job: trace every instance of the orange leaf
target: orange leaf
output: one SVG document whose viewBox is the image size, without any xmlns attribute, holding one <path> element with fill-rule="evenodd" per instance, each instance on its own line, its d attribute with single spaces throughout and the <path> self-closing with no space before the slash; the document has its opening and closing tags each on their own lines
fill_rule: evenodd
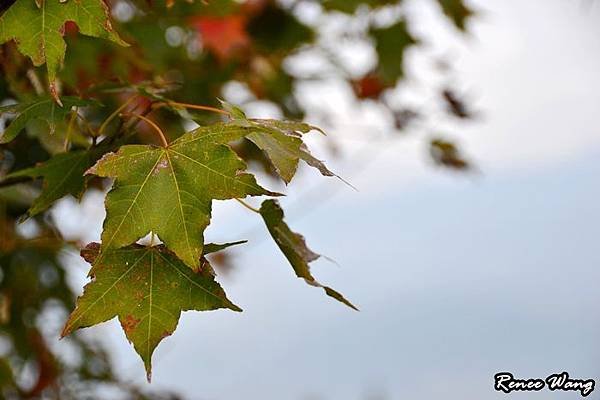
<svg viewBox="0 0 600 400">
<path fill-rule="evenodd" d="M 221 61 L 226 61 L 240 54 L 240 51 L 247 49 L 250 44 L 250 39 L 246 30 L 246 20 L 244 16 L 238 15 L 231 15 L 226 17 L 204 16 L 199 16 L 192 18 L 191 23 L 200 33 L 204 47 L 215 55 Z"/>
</svg>

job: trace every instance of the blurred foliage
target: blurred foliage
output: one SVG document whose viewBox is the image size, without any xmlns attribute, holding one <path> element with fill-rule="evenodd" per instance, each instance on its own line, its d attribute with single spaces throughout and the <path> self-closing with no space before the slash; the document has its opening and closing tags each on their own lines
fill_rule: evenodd
<svg viewBox="0 0 600 400">
<path fill-rule="evenodd" d="M 156 107 L 157 100 L 171 99 L 182 104 L 218 105 L 217 100 L 233 92 L 241 107 L 260 101 L 271 103 L 287 118 L 302 119 L 306 113 L 296 89 L 302 82 L 319 81 L 334 75 L 352 87 L 356 102 L 375 102 L 389 113 L 395 130 L 402 133 L 417 123 L 427 128 L 427 112 L 406 104 L 392 104 L 385 96 L 407 77 L 405 65 L 408 53 L 424 46 L 424 41 L 414 33 L 414 22 L 404 10 L 402 0 L 245 0 L 184 1 L 178 0 L 113 0 L 108 3 L 113 27 L 129 47 L 80 35 L 80 29 L 70 21 L 60 28 L 67 46 L 65 60 L 55 79 L 19 52 L 11 40 L 0 47 L 0 86 L 1 122 L 6 127 L 0 137 L 0 349 L 0 399 L 38 398 L 73 399 L 102 397 L 99 392 L 108 386 L 128 399 L 175 398 L 155 393 L 146 394 L 120 380 L 109 362 L 105 348 L 76 334 L 57 342 L 60 327 L 74 306 L 75 291 L 67 284 L 66 253 L 82 245 L 62 240 L 50 216 L 41 212 L 60 196 L 49 192 L 39 176 L 65 186 L 63 192 L 79 196 L 89 187 L 105 187 L 97 177 L 75 182 L 69 180 L 69 169 L 49 177 L 43 168 L 52 156 L 63 157 L 68 149 L 83 155 L 102 138 L 108 138 L 106 152 L 118 140 L 134 143 L 150 143 L 155 140 L 149 125 L 141 122 L 133 133 L 133 124 L 118 113 L 151 114 L 172 140 L 184 133 L 190 120 L 203 124 L 220 120 L 220 115 L 173 107 Z M 376 56 L 371 69 L 357 76 L 336 53 L 335 44 L 345 40 L 368 44 Z M 456 144 L 442 136 L 429 142 L 431 158 L 439 165 L 455 170 L 467 170 L 470 166 Z M 464 33 L 474 12 L 464 0 L 431 0 L 445 20 Z M 438 99 L 447 118 L 461 120 L 473 118 L 474 113 L 454 88 L 440 87 Z M 276 170 L 255 143 L 245 138 L 233 146 L 239 156 L 275 177 Z M 294 57 L 306 54 L 320 54 L 323 67 L 307 76 L 290 67 Z M 36 201 L 45 205 L 31 213 L 26 225 L 18 223 Z M 61 318 L 55 330 L 48 329 L 48 314 Z M 343 20 L 342 29 L 325 30 L 330 21 Z M 214 259 L 228 269 L 229 261 L 223 252 Z M 66 107 L 58 108 L 49 100 L 55 93 Z M 87 167 L 103 154 L 97 153 L 81 162 Z M 14 1 L 1 2 L 1 12 L 9 10 Z M 117 139 L 117 132 L 132 132 L 123 139 Z M 87 107 L 92 99 L 104 107 Z M 27 173 L 10 174 L 27 168 Z M 24 113 L 30 113 L 28 118 L 18 119 Z"/>
<path fill-rule="evenodd" d="M 84 340 L 77 334 L 58 342 L 48 339 L 56 337 L 60 324 L 52 323 L 52 318 L 63 318 L 73 309 L 75 294 L 67 282 L 65 262 L 69 248 L 74 249 L 73 244 L 66 243 L 40 218 L 30 220 L 28 224 L 36 236 L 26 235 L 15 231 L 15 218 L 27 208 L 11 200 L 9 189 L 1 189 L 0 195 L 0 399 L 32 398 L 71 399 L 96 398 L 100 389 L 133 399 L 176 399 L 173 395 L 145 394 L 134 387 L 119 381 L 112 369 L 106 352 L 101 346 Z M 23 201 L 25 196 L 18 196 Z"/>
</svg>

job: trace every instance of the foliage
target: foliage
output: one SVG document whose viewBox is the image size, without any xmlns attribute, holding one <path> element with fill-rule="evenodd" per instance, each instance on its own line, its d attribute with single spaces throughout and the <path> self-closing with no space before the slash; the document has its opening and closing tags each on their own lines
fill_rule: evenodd
<svg viewBox="0 0 600 400">
<path fill-rule="evenodd" d="M 317 260 L 320 256 L 309 249 L 306 245 L 304 237 L 299 234 L 292 231 L 284 220 L 284 214 L 279 204 L 274 200 L 266 200 L 261 204 L 260 213 L 263 218 L 268 229 L 278 246 L 290 263 L 298 277 L 303 279 L 310 285 L 318 287 L 322 287 L 327 295 L 356 310 L 359 310 L 341 294 L 330 287 L 321 285 L 312 275 L 308 264 L 313 261 Z"/>
<path fill-rule="evenodd" d="M 236 311 L 243 311 L 229 301 L 220 285 L 216 282 L 212 269 L 205 258 L 200 259 L 202 268 L 198 271 L 194 272 L 163 246 L 145 246 L 135 245 L 113 250 L 100 251 L 100 246 L 93 242 L 82 251 L 82 256 L 95 267 L 89 272 L 94 281 L 86 286 L 84 294 L 79 300 L 76 308 L 65 325 L 62 335 L 67 335 L 76 329 L 95 325 L 118 316 L 126 335 L 142 358 L 147 370 L 149 380 L 151 375 L 151 359 L 152 353 L 160 341 L 173 333 L 177 325 L 180 313 L 187 310 L 204 311 L 226 308 Z"/>
<path fill-rule="evenodd" d="M 0 135 L 0 340 L 7 339 L 10 348 L 0 359 L 0 398 L 81 398 L 83 392 L 93 398 L 98 382 L 116 386 L 130 398 L 161 398 L 160 393 L 145 394 L 119 381 L 119 373 L 113 371 L 102 347 L 83 339 L 76 331 L 116 317 L 142 359 L 150 379 L 152 353 L 161 340 L 175 331 L 182 310 L 242 310 L 228 300 L 206 256 L 240 242 L 217 245 L 204 242 L 204 231 L 211 222 L 212 200 L 235 201 L 258 214 L 296 275 L 352 309 L 357 308 L 340 293 L 319 283 L 310 272 L 309 263 L 320 257 L 307 247 L 303 237 L 289 228 L 277 199 L 282 194 L 259 185 L 261 174 L 248 167 L 258 162 L 273 178 L 289 185 L 304 163 L 326 177 L 338 176 L 308 150 L 306 136 L 325 134 L 320 128 L 300 121 L 307 112 L 294 89 L 302 82 L 325 79 L 331 72 L 354 90 L 356 101 L 374 101 L 391 115 L 399 132 L 424 115 L 412 109 L 391 104 L 385 97 L 406 76 L 406 51 L 419 48 L 423 41 L 412 32 L 410 17 L 403 13 L 401 0 L 311 0 L 322 21 L 343 17 L 349 29 L 324 38 L 320 24 L 300 16 L 301 2 L 267 0 L 191 2 L 131 0 L 17 0 L 5 4 L 0 19 L 0 115 L 5 126 Z M 68 195 L 79 199 L 89 190 L 108 190 L 101 243 L 70 242 L 61 237 L 51 213 L 53 203 Z M 350 37 L 371 46 L 376 57 L 372 68 L 359 75 L 349 72 L 327 42 Z M 62 333 L 81 356 L 75 364 L 62 360 L 55 347 L 58 332 L 49 332 L 40 321 L 49 307 L 70 313 Z M 64 253 L 83 246 L 82 257 L 91 265 L 90 280 L 78 301 L 67 283 L 68 273 Z M 461 170 L 469 167 L 454 144 L 442 138 L 431 141 L 431 155 L 438 164 Z M 324 55 L 325 69 L 308 78 L 287 68 L 294 56 L 316 51 Z M 461 0 L 437 0 L 444 16 L 462 31 L 474 12 Z M 471 119 L 472 113 L 452 88 L 444 87 L 440 95 L 449 118 Z M 241 108 L 255 101 L 269 102 L 280 110 L 282 119 L 249 119 Z M 27 365 L 35 365 L 36 382 L 24 385 L 21 372 Z M 225 97 L 232 86 L 238 87 L 240 108 L 218 98 Z M 262 206 L 257 210 L 243 201 L 248 196 L 263 197 Z M 394 18 L 381 25 L 376 15 L 386 13 Z M 22 220 L 33 229 L 23 230 Z M 142 244 L 149 234 L 152 243 Z"/>
<path fill-rule="evenodd" d="M 40 5 L 28 0 L 18 0 L 0 17 L 0 43 L 12 39 L 16 42 L 20 52 L 29 57 L 36 67 L 46 63 L 51 93 L 59 103 L 57 90 L 55 82 L 58 70 L 64 59 L 66 48 L 62 35 L 66 21 L 71 21 L 75 23 L 83 34 L 111 40 L 122 45 L 126 45 L 113 30 L 108 15 L 108 10 L 102 0 L 84 0 L 61 2 L 40 0 Z"/>
</svg>

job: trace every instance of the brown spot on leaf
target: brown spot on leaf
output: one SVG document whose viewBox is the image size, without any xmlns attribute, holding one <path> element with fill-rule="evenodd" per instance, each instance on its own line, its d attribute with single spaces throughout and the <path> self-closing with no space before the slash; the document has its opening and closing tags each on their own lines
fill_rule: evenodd
<svg viewBox="0 0 600 400">
<path fill-rule="evenodd" d="M 101 164 L 114 155 L 116 153 L 105 153 L 96 163 L 96 164 L 89 168 L 84 174 L 85 175 L 96 175 L 97 173 L 97 166 Z"/>
<path fill-rule="evenodd" d="M 157 174 L 161 171 L 160 170 L 167 168 L 169 164 L 167 159 L 165 158 L 163 158 L 156 166 L 153 171 L 152 174 L 154 176 L 159 175 Z"/>
<path fill-rule="evenodd" d="M 161 339 L 163 339 L 171 335 L 172 333 L 173 332 L 169 332 L 165 330 L 161 334 Z"/>
<path fill-rule="evenodd" d="M 100 251 L 100 244 L 95 242 L 92 242 L 87 245 L 84 249 L 82 249 L 80 253 L 81 257 L 85 259 L 88 263 L 93 264 L 96 258 Z"/>
<path fill-rule="evenodd" d="M 127 335 L 128 335 L 134 331 L 138 325 L 140 321 L 140 319 L 138 319 L 131 315 L 127 315 L 123 321 L 121 323 L 123 329 Z"/>
</svg>

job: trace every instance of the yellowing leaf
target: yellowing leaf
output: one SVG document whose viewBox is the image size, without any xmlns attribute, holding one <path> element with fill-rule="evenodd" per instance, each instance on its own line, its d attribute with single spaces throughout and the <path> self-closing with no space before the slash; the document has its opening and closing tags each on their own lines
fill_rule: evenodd
<svg viewBox="0 0 600 400">
<path fill-rule="evenodd" d="M 42 1 L 39 7 L 32 0 L 17 0 L 0 18 L 0 44 L 10 40 L 15 40 L 20 52 L 30 58 L 37 67 L 46 62 L 51 92 L 56 99 L 57 97 L 55 84 L 56 74 L 63 62 L 66 50 L 66 44 L 63 38 L 65 22 L 71 21 L 77 24 L 81 33 L 90 36 L 107 39 L 122 45 L 127 45 L 112 28 L 107 7 L 102 0 L 92 0 Z"/>
<path fill-rule="evenodd" d="M 65 326 L 61 336 L 65 336 L 77 329 L 92 326 L 117 317 L 127 337 L 143 360 L 150 380 L 151 373 L 151 358 L 154 350 L 161 341 L 175 331 L 181 312 L 188 310 L 205 311 L 226 308 L 236 311 L 242 310 L 228 300 L 223 290 L 210 273 L 211 268 L 204 268 L 198 272 L 194 272 L 162 246 L 146 247 L 135 245 L 120 249 L 104 250 L 101 257 L 98 256 L 99 244 L 92 243 L 82 251 L 82 256 L 93 265 L 90 274 L 93 280 L 85 287 L 83 295 L 78 299 L 76 307 Z M 203 258 L 202 263 L 209 263 Z"/>
<path fill-rule="evenodd" d="M 342 294 L 327 286 L 321 285 L 312 275 L 310 271 L 309 263 L 321 257 L 309 249 L 306 245 L 304 237 L 299 234 L 292 231 L 284 220 L 284 213 L 276 200 L 266 200 L 261 204 L 260 213 L 271 235 L 280 249 L 291 264 L 297 276 L 304 279 L 310 285 L 323 288 L 327 295 L 345 304 L 353 309 L 358 310 L 355 306 L 346 299 Z"/>
<path fill-rule="evenodd" d="M 215 127 L 208 129 L 185 134 L 166 148 L 144 145 L 134 145 L 122 146 L 118 152 L 105 155 L 89 172 L 99 176 L 115 178 L 115 182 L 105 201 L 107 211 L 102 238 L 103 248 L 118 248 L 131 244 L 152 231 L 186 264 L 194 270 L 199 270 L 203 244 L 203 232 L 210 222 L 212 199 L 222 200 L 260 195 L 278 195 L 259 186 L 253 175 L 242 172 L 247 165 L 225 144 L 232 138 Z"/>
</svg>

